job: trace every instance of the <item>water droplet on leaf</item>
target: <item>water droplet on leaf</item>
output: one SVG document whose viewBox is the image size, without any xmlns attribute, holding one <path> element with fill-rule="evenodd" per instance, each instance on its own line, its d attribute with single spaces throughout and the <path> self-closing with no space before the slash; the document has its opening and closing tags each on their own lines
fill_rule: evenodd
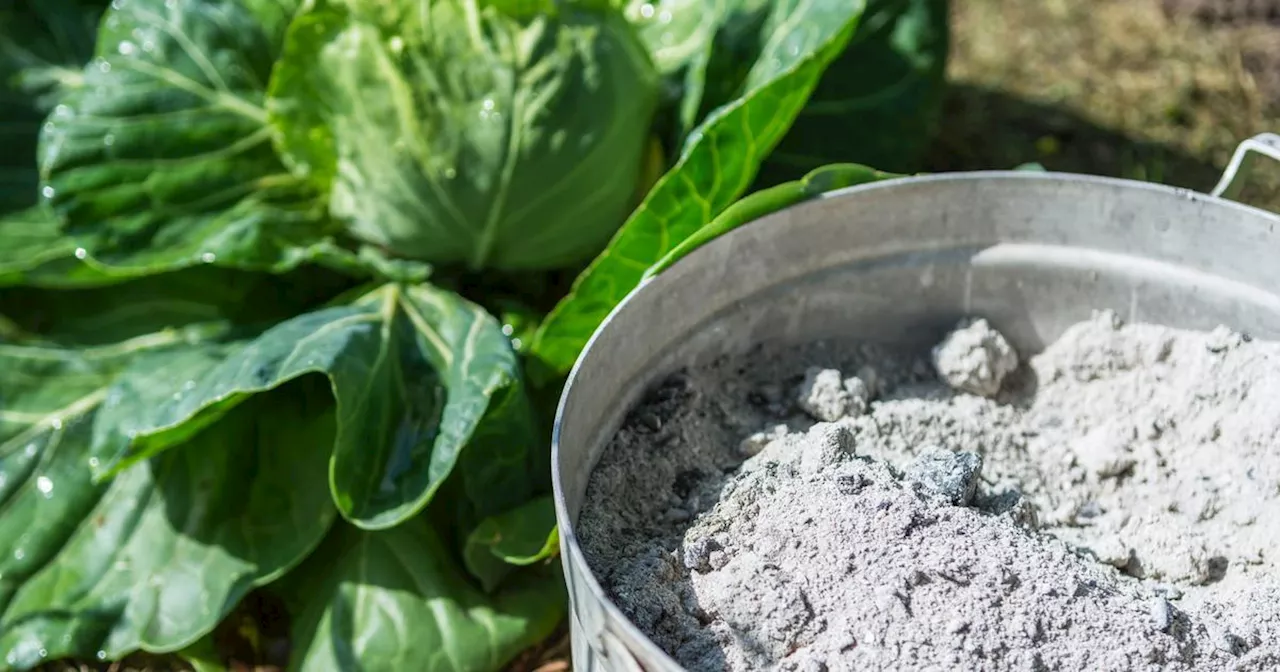
<svg viewBox="0 0 1280 672">
<path fill-rule="evenodd" d="M 120 10 L 124 8 L 126 4 L 126 0 L 113 0 L 111 3 L 111 8 L 116 10 Z"/>
<path fill-rule="evenodd" d="M 443 172 L 444 177 L 447 179 L 454 179 L 457 175 L 457 170 L 453 167 L 447 167 Z"/>
<path fill-rule="evenodd" d="M 132 42 L 126 41 L 122 41 L 117 48 L 118 52 L 122 55 L 128 56 L 133 54 L 136 48 Z"/>
<path fill-rule="evenodd" d="M 399 55 L 404 50 L 404 40 L 399 36 L 395 36 L 389 39 L 389 48 L 394 54 Z"/>
<path fill-rule="evenodd" d="M 97 468 L 100 464 L 100 460 L 96 457 L 89 457 L 88 463 L 91 468 Z"/>
<path fill-rule="evenodd" d="M 38 656 L 42 658 L 47 657 L 48 653 L 46 649 L 42 648 L 38 650 Z"/>
<path fill-rule="evenodd" d="M 14 559 L 20 561 L 25 558 L 25 551 L 19 548 L 14 550 L 13 555 Z"/>
<path fill-rule="evenodd" d="M 673 17 L 670 11 L 664 10 L 658 15 L 658 21 L 663 24 L 667 24 L 671 22 Z"/>
<path fill-rule="evenodd" d="M 512 325 L 508 324 L 504 324 L 502 327 L 503 334 L 509 337 L 514 333 L 514 329 Z"/>
<path fill-rule="evenodd" d="M 202 262 L 207 263 L 213 263 L 216 259 L 216 255 L 210 252 L 206 252 L 201 255 Z"/>
<path fill-rule="evenodd" d="M 98 66 L 99 71 L 102 73 L 109 73 L 111 70 L 111 64 L 104 60 L 100 60 Z"/>
<path fill-rule="evenodd" d="M 44 186 L 41 191 L 42 196 L 45 198 L 53 198 L 56 193 L 53 187 L 49 186 Z"/>
<path fill-rule="evenodd" d="M 108 657 L 104 650 L 100 650 L 95 653 L 98 660 L 104 660 Z"/>
<path fill-rule="evenodd" d="M 50 426 L 55 430 L 60 430 L 63 425 L 62 420 L 58 418 L 54 418 L 50 420 Z"/>
<path fill-rule="evenodd" d="M 79 247 L 75 250 L 74 255 L 77 259 L 84 260 L 87 256 L 87 249 Z"/>
<path fill-rule="evenodd" d="M 114 143 L 115 139 L 113 134 L 106 134 L 103 138 L 103 142 L 104 146 L 111 147 Z"/>
<path fill-rule="evenodd" d="M 639 11 L 640 15 L 644 18 L 651 18 L 655 12 L 655 7 L 651 4 L 647 3 L 640 6 Z"/>
<path fill-rule="evenodd" d="M 51 494 L 53 487 L 53 483 L 47 476 L 41 476 L 36 479 L 36 487 L 41 493 L 47 496 Z"/>
</svg>

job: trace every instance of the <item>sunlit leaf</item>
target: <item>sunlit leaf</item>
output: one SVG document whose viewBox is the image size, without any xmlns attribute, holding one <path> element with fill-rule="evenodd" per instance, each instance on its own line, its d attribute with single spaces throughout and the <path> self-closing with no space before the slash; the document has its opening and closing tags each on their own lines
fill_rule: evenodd
<svg viewBox="0 0 1280 672">
<path fill-rule="evenodd" d="M 81 245 L 100 265 L 135 272 L 170 269 L 206 263 L 242 268 L 282 269 L 307 261 L 315 253 L 308 248 L 327 234 L 323 205 L 310 187 L 287 171 L 274 153 L 263 103 L 264 92 L 295 5 L 292 0 L 118 0 L 104 17 L 94 60 L 84 68 L 84 83 L 62 99 L 42 131 L 41 148 L 42 195 Z"/>
<path fill-rule="evenodd" d="M 539 328 L 531 353 L 554 373 L 567 373 L 595 328 L 621 299 L 636 286 L 647 269 L 692 234 L 710 222 L 749 188 L 762 161 L 781 139 L 809 97 L 827 65 L 844 50 L 862 14 L 862 2 L 847 0 L 815 0 L 774 4 L 763 22 L 772 28 L 753 63 L 741 65 L 746 70 L 738 96 L 715 109 L 690 136 L 676 165 L 661 179 L 606 248 L 580 277 L 567 297 L 560 302 Z"/>
</svg>

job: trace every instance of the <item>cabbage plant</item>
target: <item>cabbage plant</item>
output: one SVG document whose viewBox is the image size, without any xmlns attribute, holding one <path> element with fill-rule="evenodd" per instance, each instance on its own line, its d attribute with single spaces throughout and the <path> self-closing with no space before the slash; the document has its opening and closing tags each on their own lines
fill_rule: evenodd
<svg viewBox="0 0 1280 672">
<path fill-rule="evenodd" d="M 596 325 L 641 280 L 721 231 L 834 186 L 888 176 L 853 164 L 810 170 L 829 161 L 870 161 L 907 171 L 933 125 L 945 51 L 945 2 L 930 0 L 470 0 L 20 0 L 0 6 L 0 498 L 0 670 L 29 669 L 52 660 L 115 661 L 140 650 L 215 666 L 226 661 L 228 635 L 262 659 L 278 656 L 227 618 L 252 595 L 279 600 L 288 616 L 290 670 L 495 670 L 551 633 L 565 615 L 549 480 L 549 425 L 561 382 Z"/>
</svg>

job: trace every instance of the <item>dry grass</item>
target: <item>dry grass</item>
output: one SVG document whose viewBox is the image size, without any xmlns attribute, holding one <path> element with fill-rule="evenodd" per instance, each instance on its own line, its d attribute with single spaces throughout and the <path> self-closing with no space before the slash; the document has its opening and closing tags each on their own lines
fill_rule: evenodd
<svg viewBox="0 0 1280 672">
<path fill-rule="evenodd" d="M 1280 42 L 1280 32 L 1266 27 L 1211 29 L 1188 18 L 1167 18 L 1158 0 L 954 0 L 951 78 L 953 85 L 942 135 L 931 161 L 933 170 L 1001 168 L 1036 160 L 1051 169 L 1144 179 L 1204 190 L 1210 189 L 1239 141 L 1258 132 L 1280 129 L 1279 91 L 1260 91 L 1258 76 L 1273 72 L 1277 63 L 1266 60 L 1266 49 Z M 1280 206 L 1280 165 L 1261 168 L 1245 198 L 1261 205 Z"/>
</svg>

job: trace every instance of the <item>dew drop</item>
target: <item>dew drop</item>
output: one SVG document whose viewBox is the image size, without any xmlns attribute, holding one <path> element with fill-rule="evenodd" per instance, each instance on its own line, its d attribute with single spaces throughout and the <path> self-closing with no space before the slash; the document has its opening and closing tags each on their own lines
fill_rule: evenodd
<svg viewBox="0 0 1280 672">
<path fill-rule="evenodd" d="M 54 128 L 54 124 L 51 122 L 46 122 L 43 126 L 43 131 L 47 133 L 52 132 Z"/>
<path fill-rule="evenodd" d="M 38 650 L 38 656 L 41 658 L 47 657 L 48 653 L 46 649 L 42 648 Z"/>
<path fill-rule="evenodd" d="M 98 650 L 95 655 L 98 660 L 104 660 L 108 657 L 104 650 Z"/>
<path fill-rule="evenodd" d="M 36 487 L 41 493 L 47 496 L 53 491 L 53 483 L 47 476 L 41 476 L 36 479 Z"/>
<path fill-rule="evenodd" d="M 88 459 L 88 463 L 91 468 L 97 468 L 100 464 L 100 460 L 96 457 L 91 457 Z"/>
<path fill-rule="evenodd" d="M 38 448 L 37 444 L 33 442 L 27 445 L 24 450 L 26 456 L 30 457 L 34 456 L 37 452 Z"/>
<path fill-rule="evenodd" d="M 522 340 L 518 338 L 512 338 L 511 341 L 512 348 L 516 350 L 520 350 L 522 346 Z"/>
<path fill-rule="evenodd" d="M 639 11 L 640 15 L 644 18 L 651 18 L 655 12 L 655 7 L 651 4 L 647 3 L 640 6 Z"/>
<path fill-rule="evenodd" d="M 183 389 L 188 391 L 194 389 L 196 386 L 196 381 L 192 380 L 187 380 L 183 385 Z"/>
<path fill-rule="evenodd" d="M 182 397 L 182 393 L 180 392 L 176 392 L 172 394 L 172 399 L 175 401 L 179 401 Z"/>
<path fill-rule="evenodd" d="M 514 333 L 514 329 L 512 325 L 508 324 L 504 324 L 502 327 L 502 333 L 509 337 Z"/>
<path fill-rule="evenodd" d="M 111 147 L 114 143 L 115 139 L 113 134 L 106 134 L 103 138 L 103 142 L 104 146 Z"/>
<path fill-rule="evenodd" d="M 87 256 L 87 249 L 79 247 L 75 250 L 74 255 L 77 259 L 84 260 Z"/>
<path fill-rule="evenodd" d="M 54 112 L 54 117 L 66 117 L 71 116 L 72 112 L 71 108 L 64 104 L 60 104 L 55 107 Z"/>
<path fill-rule="evenodd" d="M 19 548 L 14 551 L 13 554 L 14 559 L 20 561 L 25 558 L 25 551 Z"/>
<path fill-rule="evenodd" d="M 399 55 L 404 50 L 404 42 L 401 36 L 395 36 L 389 39 L 389 47 L 394 54 Z"/>
<path fill-rule="evenodd" d="M 206 252 L 201 255 L 202 262 L 207 263 L 213 263 L 216 259 L 216 255 L 211 252 Z"/>
<path fill-rule="evenodd" d="M 118 52 L 122 55 L 128 56 L 133 54 L 137 48 L 132 42 L 126 41 L 122 41 L 117 48 Z"/>
<path fill-rule="evenodd" d="M 148 39 L 143 41 L 142 46 L 142 50 L 149 53 L 154 51 L 156 47 L 156 43 L 152 40 Z"/>
<path fill-rule="evenodd" d="M 445 179 L 454 179 L 457 175 L 457 170 L 453 167 L 447 167 L 443 172 Z"/>
<path fill-rule="evenodd" d="M 658 21 L 663 24 L 667 24 L 671 22 L 673 17 L 670 11 L 665 10 L 658 14 Z"/>
<path fill-rule="evenodd" d="M 111 8 L 116 10 L 120 10 L 124 8 L 126 3 L 125 0 L 113 0 L 111 4 Z"/>
<path fill-rule="evenodd" d="M 111 70 L 111 64 L 103 59 L 99 61 L 98 68 L 101 73 L 109 73 Z"/>
<path fill-rule="evenodd" d="M 482 108 L 485 110 L 492 110 L 495 108 L 495 104 L 494 100 L 487 98 L 482 101 Z"/>
<path fill-rule="evenodd" d="M 55 189 L 51 186 L 44 186 L 41 191 L 42 196 L 45 198 L 53 198 L 55 194 Z"/>
<path fill-rule="evenodd" d="M 61 419 L 57 418 L 50 419 L 50 425 L 53 430 L 58 430 L 62 429 L 63 423 Z"/>
</svg>

